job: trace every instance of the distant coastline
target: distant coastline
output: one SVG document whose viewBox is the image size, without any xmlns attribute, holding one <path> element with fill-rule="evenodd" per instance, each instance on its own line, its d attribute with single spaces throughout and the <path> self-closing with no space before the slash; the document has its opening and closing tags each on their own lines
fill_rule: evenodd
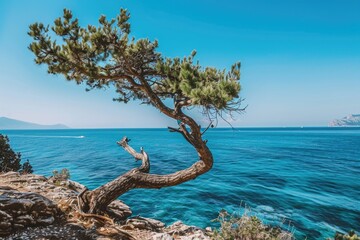
<svg viewBox="0 0 360 240">
<path fill-rule="evenodd" d="M 214 131 L 245 131 L 296 131 L 312 131 L 317 130 L 321 131 L 326 130 L 333 131 L 360 130 L 360 126 L 350 126 L 344 127 L 340 126 L 336 127 L 323 126 L 293 127 L 278 127 L 237 127 L 233 128 L 229 127 L 218 127 L 208 130 L 207 133 L 210 133 Z M 98 127 L 100 128 L 45 128 L 29 129 L 31 128 L 23 129 L 5 129 L 0 127 L 0 131 L 6 132 L 9 131 L 28 131 L 26 130 L 33 131 L 41 130 L 76 131 L 107 131 L 121 130 L 132 131 L 148 131 L 159 130 L 168 131 L 168 129 L 164 127 L 165 128 L 155 128 L 157 127 L 152 128 L 120 127 L 104 128 Z M 51 126 L 50 124 L 45 126 Z M 203 130 L 206 128 L 202 128 Z"/>
<path fill-rule="evenodd" d="M 59 129 L 69 129 L 69 127 L 63 124 L 45 125 L 18 120 L 5 117 L 0 117 L 0 129 L 3 130 L 39 130 L 44 129 L 42 130 Z"/>
<path fill-rule="evenodd" d="M 340 119 L 336 119 L 334 120 L 329 123 L 329 127 L 360 127 L 360 114 L 351 114 L 347 116 Z"/>
</svg>

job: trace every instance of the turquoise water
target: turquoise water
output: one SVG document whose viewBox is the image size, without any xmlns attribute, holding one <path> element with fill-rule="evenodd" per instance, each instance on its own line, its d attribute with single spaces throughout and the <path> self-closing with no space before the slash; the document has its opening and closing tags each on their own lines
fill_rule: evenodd
<svg viewBox="0 0 360 240">
<path fill-rule="evenodd" d="M 157 190 L 135 189 L 123 195 L 121 199 L 131 206 L 135 215 L 156 218 L 167 223 L 171 223 L 177 220 L 204 227 L 215 225 L 211 222 L 222 208 L 232 211 L 239 210 L 241 203 L 250 206 L 253 213 L 258 215 L 267 223 L 279 223 L 285 220 L 285 225 L 291 224 L 298 239 L 322 239 L 333 235 L 336 230 L 345 231 L 352 229 L 360 229 L 360 128 L 339 129 L 335 128 L 277 128 L 262 129 L 219 129 L 209 130 L 205 136 L 215 158 L 214 166 L 211 171 L 193 181 L 174 187 Z M 130 169 L 138 166 L 130 155 L 117 145 L 116 141 L 127 135 L 131 140 L 131 144 L 135 149 L 144 148 L 150 156 L 152 173 L 166 174 L 188 167 L 196 160 L 196 153 L 178 133 L 170 133 L 165 129 L 98 129 L 96 130 L 10 130 L 0 132 L 9 136 L 13 149 L 22 152 L 23 159 L 29 159 L 36 173 L 50 176 L 53 169 L 69 168 L 72 179 L 94 188 L 111 180 Z"/>
</svg>

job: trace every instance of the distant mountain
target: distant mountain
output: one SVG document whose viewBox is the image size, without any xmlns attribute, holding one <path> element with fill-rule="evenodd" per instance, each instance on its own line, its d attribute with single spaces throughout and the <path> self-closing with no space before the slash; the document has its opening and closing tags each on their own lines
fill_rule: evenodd
<svg viewBox="0 0 360 240">
<path fill-rule="evenodd" d="M 340 119 L 336 119 L 330 122 L 329 125 L 331 127 L 360 127 L 360 114 L 352 114 Z"/>
<path fill-rule="evenodd" d="M 23 129 L 67 129 L 68 127 L 62 124 L 48 125 L 44 125 L 33 123 L 22 121 L 4 117 L 0 117 L 0 130 L 4 130 Z"/>
</svg>

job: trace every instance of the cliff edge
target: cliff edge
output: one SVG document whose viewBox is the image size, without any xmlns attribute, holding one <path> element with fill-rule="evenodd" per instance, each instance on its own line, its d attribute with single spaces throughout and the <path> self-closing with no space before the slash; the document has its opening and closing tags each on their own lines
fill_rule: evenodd
<svg viewBox="0 0 360 240">
<path fill-rule="evenodd" d="M 0 173 L 0 239 L 67 239 L 95 239 L 108 240 L 106 239 L 143 240 L 149 239 L 156 240 L 189 240 L 193 239 L 206 240 L 210 240 L 211 230 L 206 230 L 193 226 L 186 225 L 179 221 L 169 226 L 157 220 L 138 216 L 134 217 L 130 217 L 132 213 L 129 207 L 120 200 L 113 201 L 108 207 L 105 215 L 87 214 L 79 211 L 77 205 L 77 196 L 85 187 L 79 183 L 69 180 L 59 181 L 51 177 L 47 178 L 43 176 L 32 174 L 26 174 L 22 175 L 16 172 Z"/>
<path fill-rule="evenodd" d="M 333 120 L 329 123 L 329 127 L 360 127 L 360 114 L 351 114 L 341 119 L 337 119 Z"/>
</svg>

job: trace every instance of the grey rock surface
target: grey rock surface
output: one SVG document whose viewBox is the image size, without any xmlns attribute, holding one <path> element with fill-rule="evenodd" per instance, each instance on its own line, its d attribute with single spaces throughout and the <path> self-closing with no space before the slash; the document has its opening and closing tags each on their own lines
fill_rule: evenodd
<svg viewBox="0 0 360 240">
<path fill-rule="evenodd" d="M 352 114 L 350 115 L 349 115 L 340 119 L 336 119 L 330 122 L 329 125 L 331 127 L 360 127 L 360 114 Z"/>
<path fill-rule="evenodd" d="M 119 200 L 113 201 L 107 208 L 108 217 L 114 220 L 114 223 L 98 228 L 89 228 L 78 222 L 68 221 L 65 214 L 68 210 L 69 203 L 77 205 L 77 194 L 86 188 L 79 183 L 69 180 L 59 181 L 55 179 L 33 174 L 22 175 L 16 172 L 10 172 L 0 175 L 0 239 L 12 240 L 19 239 L 29 240 L 36 239 L 66 239 L 75 240 L 98 239 L 106 240 L 110 239 L 147 240 L 209 240 L 208 233 L 209 232 L 194 226 L 188 226 L 181 222 L 177 222 L 167 227 L 160 221 L 153 219 L 141 217 L 135 217 L 127 219 L 132 213 L 130 209 L 126 204 Z"/>
<path fill-rule="evenodd" d="M 51 201 L 45 197 L 35 193 L 20 192 L 16 190 L 11 190 L 7 187 L 3 188 L 0 185 L 0 236 L 4 236 L 16 231 L 16 230 L 23 229 L 30 226 L 41 226 L 53 224 L 57 220 L 61 218 L 61 213 L 55 204 Z"/>
</svg>

